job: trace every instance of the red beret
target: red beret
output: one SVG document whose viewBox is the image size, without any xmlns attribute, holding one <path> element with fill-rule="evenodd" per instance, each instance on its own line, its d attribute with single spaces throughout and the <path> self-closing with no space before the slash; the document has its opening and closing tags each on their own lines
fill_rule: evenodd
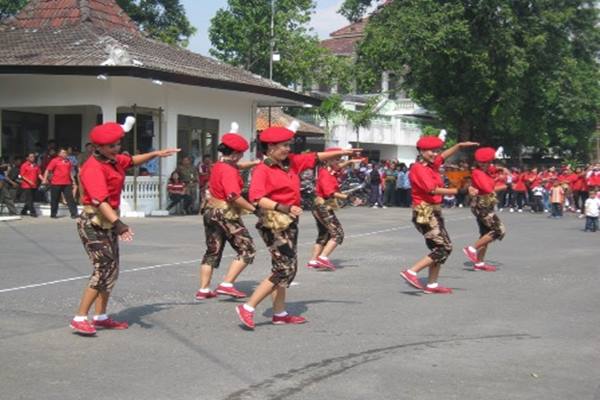
<svg viewBox="0 0 600 400">
<path fill-rule="evenodd" d="M 443 147 L 444 143 L 441 139 L 436 136 L 422 136 L 417 142 L 416 147 L 421 150 L 428 150 L 437 149 Z"/>
<path fill-rule="evenodd" d="M 102 145 L 111 144 L 117 142 L 123 138 L 125 133 L 124 129 L 119 123 L 110 122 L 98 125 L 93 128 L 90 133 L 90 138 L 91 142 L 98 145 Z"/>
<path fill-rule="evenodd" d="M 236 152 L 245 152 L 250 147 L 246 139 L 240 135 L 235 133 L 228 133 L 223 136 L 221 142 L 226 146 Z"/>
<path fill-rule="evenodd" d="M 478 162 L 485 163 L 493 161 L 495 158 L 496 151 L 494 148 L 488 147 L 483 147 L 476 150 L 474 156 L 476 161 Z"/>
<path fill-rule="evenodd" d="M 269 127 L 261 132 L 259 135 L 259 140 L 264 143 L 278 143 L 287 141 L 293 138 L 295 134 L 292 130 L 282 127 Z"/>
<path fill-rule="evenodd" d="M 331 152 L 342 151 L 343 149 L 339 147 L 331 147 L 326 149 L 325 148 L 325 152 Z"/>
</svg>

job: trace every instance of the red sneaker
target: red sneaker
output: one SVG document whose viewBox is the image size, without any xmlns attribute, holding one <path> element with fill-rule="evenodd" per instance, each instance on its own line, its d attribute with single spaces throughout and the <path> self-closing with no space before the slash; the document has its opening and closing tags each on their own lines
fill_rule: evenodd
<svg viewBox="0 0 600 400">
<path fill-rule="evenodd" d="M 128 329 L 128 323 L 126 322 L 121 322 L 110 319 L 112 318 L 108 318 L 104 320 L 95 320 L 94 319 L 93 324 L 95 328 L 110 329 L 121 330 Z"/>
<path fill-rule="evenodd" d="M 238 290 L 234 287 L 225 287 L 221 285 L 219 285 L 216 290 L 216 294 L 228 295 L 229 296 L 236 298 L 243 298 L 247 296 L 247 294 L 243 292 Z"/>
<path fill-rule="evenodd" d="M 421 283 L 416 275 L 413 275 L 406 270 L 405 271 L 401 271 L 401 275 L 409 284 L 418 289 L 424 289 L 423 285 Z"/>
<path fill-rule="evenodd" d="M 463 247 L 463 252 L 468 259 L 474 263 L 478 263 L 479 261 L 478 256 L 476 251 L 474 252 L 470 250 L 468 246 L 464 248 Z"/>
<path fill-rule="evenodd" d="M 300 316 L 288 315 L 290 314 L 281 317 L 273 315 L 272 319 L 272 323 L 277 325 L 290 324 L 303 324 L 307 322 L 307 320 Z"/>
<path fill-rule="evenodd" d="M 475 265 L 474 265 L 473 269 L 477 271 L 494 272 L 496 271 L 496 268 L 497 267 L 486 264 L 484 264 L 479 266 Z"/>
<path fill-rule="evenodd" d="M 197 291 L 196 296 L 195 294 L 195 299 L 200 301 L 201 300 L 209 299 L 212 298 L 217 297 L 217 293 L 213 292 L 214 291 L 205 292 Z"/>
<path fill-rule="evenodd" d="M 423 292 L 427 294 L 450 294 L 452 293 L 452 289 L 441 286 L 437 286 L 436 288 L 432 288 L 426 287 L 424 288 Z"/>
<path fill-rule="evenodd" d="M 317 261 L 320 267 L 324 269 L 328 269 L 335 272 L 336 268 L 335 266 L 330 260 L 319 257 L 318 256 Z"/>
<path fill-rule="evenodd" d="M 255 329 L 255 324 L 253 319 L 254 317 L 254 312 L 247 311 L 243 306 L 244 305 L 239 305 L 236 307 L 236 311 L 240 320 L 244 326 L 251 330 Z"/>
<path fill-rule="evenodd" d="M 72 320 L 70 323 L 70 328 L 76 333 L 87 336 L 91 336 L 96 334 L 96 330 L 92 324 L 87 320 L 82 321 L 78 321 Z"/>
<path fill-rule="evenodd" d="M 316 262 L 313 264 L 309 262 L 306 266 L 309 269 L 313 269 L 317 270 L 320 269 L 320 264 L 317 262 Z"/>
</svg>

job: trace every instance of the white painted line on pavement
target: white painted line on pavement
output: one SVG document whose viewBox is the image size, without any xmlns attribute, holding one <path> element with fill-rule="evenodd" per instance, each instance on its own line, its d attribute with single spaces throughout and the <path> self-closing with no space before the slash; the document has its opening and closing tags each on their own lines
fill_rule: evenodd
<svg viewBox="0 0 600 400">
<path fill-rule="evenodd" d="M 79 280 L 88 279 L 90 275 L 83 275 L 74 277 L 39 283 L 4 289 L 0 289 L 0 294 L 5 293 L 41 287 L 47 286 Z M 126 273 L 146 271 L 168 267 L 190 264 L 199 262 L 203 259 L 194 259 L 190 260 L 146 266 L 136 267 L 133 268 L 120 270 L 121 274 Z M 397 227 L 363 233 L 358 234 L 346 235 L 346 239 L 353 238 L 376 235 L 378 234 L 397 231 L 414 227 L 411 225 L 403 225 Z M 472 219 L 472 217 L 460 217 L 462 218 L 451 219 L 447 219 L 447 221 L 457 221 L 461 220 Z M 301 243 L 298 246 L 313 245 L 314 241 Z M 227 258 L 235 256 L 235 254 L 224 254 L 222 258 Z M 257 252 L 265 252 L 268 250 L 264 249 Z"/>
</svg>

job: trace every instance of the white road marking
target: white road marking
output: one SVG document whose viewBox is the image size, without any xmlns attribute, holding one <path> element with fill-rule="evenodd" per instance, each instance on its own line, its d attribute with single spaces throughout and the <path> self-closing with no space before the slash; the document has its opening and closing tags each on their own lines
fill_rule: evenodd
<svg viewBox="0 0 600 400">
<path fill-rule="evenodd" d="M 52 281 L 30 284 L 22 286 L 3 289 L 0 289 L 0 294 L 5 293 L 37 288 L 47 286 L 79 280 L 88 279 L 90 275 L 84 275 L 80 276 L 72 277 Z M 193 259 L 178 262 L 136 267 L 120 270 L 120 274 L 127 273 L 139 272 L 175 266 L 178 266 L 201 262 L 202 259 Z M 368 236 L 397 231 L 414 227 L 411 225 L 404 225 L 396 227 L 380 230 L 357 234 L 347 235 L 344 237 L 347 239 Z M 472 219 L 472 217 L 460 217 L 462 218 L 451 219 L 447 219 L 447 221 L 457 221 L 461 220 Z M 309 241 L 311 242 L 300 243 L 299 246 L 313 245 L 315 241 Z M 222 258 L 227 258 L 235 256 L 235 254 L 224 254 Z M 264 249 L 257 252 L 265 252 L 268 250 Z"/>
</svg>

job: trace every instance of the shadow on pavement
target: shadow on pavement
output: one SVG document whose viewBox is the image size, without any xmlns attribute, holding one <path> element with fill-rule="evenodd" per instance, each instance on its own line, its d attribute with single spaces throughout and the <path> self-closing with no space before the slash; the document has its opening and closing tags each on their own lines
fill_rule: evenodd
<svg viewBox="0 0 600 400">
<path fill-rule="evenodd" d="M 143 321 L 143 319 L 148 316 L 166 310 L 171 309 L 176 306 L 181 306 L 196 305 L 200 302 L 192 302 L 178 303 L 161 303 L 149 304 L 125 309 L 114 315 L 116 320 L 120 320 L 127 321 L 130 326 L 135 324 L 145 329 L 151 329 L 154 325 Z"/>
</svg>

